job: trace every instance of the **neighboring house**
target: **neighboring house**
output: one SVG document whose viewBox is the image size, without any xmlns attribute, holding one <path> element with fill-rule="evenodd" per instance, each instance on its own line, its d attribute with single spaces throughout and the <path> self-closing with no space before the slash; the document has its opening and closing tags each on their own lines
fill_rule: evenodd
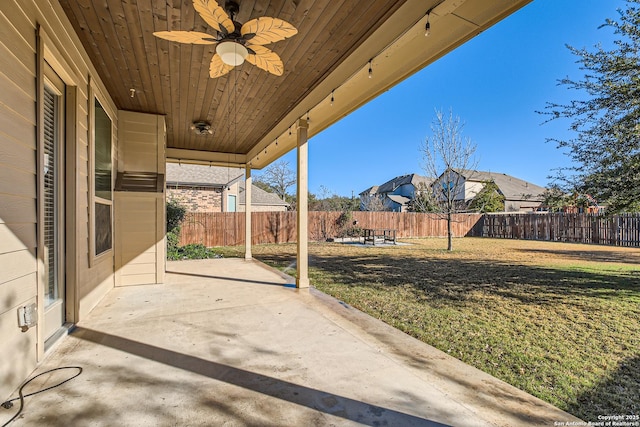
<svg viewBox="0 0 640 427">
<path fill-rule="evenodd" d="M 365 206 L 373 197 L 379 198 L 385 210 L 396 212 L 403 212 L 407 210 L 408 203 L 415 197 L 416 191 L 420 191 L 421 188 L 428 188 L 433 181 L 433 179 L 415 174 L 409 174 L 407 175 L 399 176 L 392 179 L 379 186 L 373 186 L 364 191 L 359 194 L 361 199 L 361 210 L 367 210 Z"/>
<path fill-rule="evenodd" d="M 167 163 L 166 167 L 167 179 L 167 199 L 177 199 L 190 212 L 228 212 L 237 210 L 237 183 L 244 177 L 244 171 L 239 168 L 229 168 L 200 165 Z"/>
<path fill-rule="evenodd" d="M 290 204 L 283 200 L 274 193 L 268 192 L 252 184 L 252 212 L 259 212 L 287 211 L 290 205 Z M 239 190 L 239 198 L 238 211 L 242 212 L 246 212 L 245 187 L 245 181 L 240 181 L 238 186 Z"/>
<path fill-rule="evenodd" d="M 494 181 L 500 192 L 505 198 L 504 212 L 537 210 L 540 206 L 546 189 L 537 185 L 506 174 L 480 171 L 461 171 L 452 170 L 443 174 L 435 180 L 415 174 L 410 174 L 396 177 L 379 186 L 373 186 L 360 193 L 362 210 L 367 210 L 365 205 L 370 203 L 373 197 L 380 200 L 385 210 L 400 212 L 406 211 L 409 203 L 420 189 L 430 187 L 434 189 L 442 188 L 445 183 L 459 181 L 459 192 L 456 196 L 456 200 L 463 201 L 468 204 L 480 191 L 488 181 Z M 459 175 L 458 179 L 454 174 Z"/>
<path fill-rule="evenodd" d="M 358 194 L 362 197 L 372 196 L 376 194 L 378 190 L 379 186 L 375 185 L 375 186 L 370 187 Z"/>
<path fill-rule="evenodd" d="M 376 193 L 379 186 L 372 186 L 363 191 L 359 193 L 360 201 L 360 211 L 375 211 L 382 210 L 383 208 L 382 202 L 377 198 Z"/>
<path fill-rule="evenodd" d="M 232 168 L 203 165 L 166 163 L 167 181 L 167 195 L 169 199 L 173 198 L 179 201 L 191 212 L 226 212 L 245 211 L 244 171 L 239 168 Z M 289 205 L 274 194 L 265 191 L 252 184 L 252 211 L 286 211 Z"/>
<path fill-rule="evenodd" d="M 469 203 L 480 191 L 486 182 L 491 181 L 495 182 L 501 194 L 505 197 L 504 208 L 504 212 L 527 211 L 531 211 L 535 210 L 540 206 L 544 196 L 545 188 L 512 176 L 502 173 L 489 172 L 470 170 L 452 170 L 444 173 L 434 181 L 433 188 L 440 188 L 448 182 L 456 182 L 457 178 L 454 174 L 459 176 L 459 183 L 460 190 L 455 199 Z"/>
</svg>

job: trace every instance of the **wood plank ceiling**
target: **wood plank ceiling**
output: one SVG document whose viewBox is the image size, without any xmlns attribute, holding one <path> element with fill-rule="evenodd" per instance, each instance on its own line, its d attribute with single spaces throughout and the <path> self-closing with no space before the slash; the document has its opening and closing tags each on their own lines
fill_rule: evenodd
<svg viewBox="0 0 640 427">
<path fill-rule="evenodd" d="M 272 75 L 246 62 L 226 75 L 216 79 L 209 78 L 209 62 L 216 49 L 211 45 L 187 45 L 159 39 L 151 35 L 154 31 L 177 30 L 215 33 L 195 11 L 191 0 L 59 0 L 119 109 L 167 115 L 167 147 L 228 153 L 246 154 L 259 141 L 381 24 L 403 4 L 404 0 L 239 0 L 240 10 L 236 20 L 241 23 L 264 15 L 279 18 L 292 23 L 300 31 L 295 37 L 268 46 L 282 58 L 285 70 L 282 77 Z M 213 135 L 196 135 L 189 127 L 196 119 L 212 122 Z M 130 89 L 136 89 L 133 98 Z"/>
</svg>

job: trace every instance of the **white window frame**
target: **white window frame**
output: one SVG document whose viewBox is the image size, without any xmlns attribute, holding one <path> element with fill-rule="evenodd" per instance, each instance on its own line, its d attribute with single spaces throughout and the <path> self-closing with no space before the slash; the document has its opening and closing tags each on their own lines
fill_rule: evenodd
<svg viewBox="0 0 640 427">
<path fill-rule="evenodd" d="M 64 259 L 65 303 L 65 321 L 73 323 L 77 321 L 79 312 L 77 294 L 78 263 L 77 258 L 77 229 L 73 227 L 77 222 L 76 212 L 77 194 L 76 183 L 77 137 L 79 129 L 77 102 L 78 88 L 83 82 L 82 77 L 77 74 L 77 69 L 73 67 L 46 30 L 37 23 L 37 43 L 36 47 L 37 63 L 38 97 L 38 109 L 43 108 L 42 101 L 44 87 L 48 79 L 45 74 L 45 62 L 65 84 L 65 115 L 64 156 L 65 170 L 63 175 L 65 198 L 63 204 L 65 223 L 63 229 L 65 248 L 61 248 L 61 255 Z M 38 199 L 38 246 L 37 251 L 40 255 L 44 253 L 43 222 L 43 183 L 41 175 L 44 167 L 44 156 L 38 155 L 37 165 Z M 37 355 L 39 362 L 45 356 L 45 337 L 44 328 L 38 326 L 37 331 L 38 350 Z M 38 288 L 38 298 L 44 300 L 45 290 L 44 273 L 39 271 Z M 38 323 L 42 326 L 45 322 L 45 309 L 41 305 L 38 310 Z M 37 153 L 43 153 L 43 137 L 39 129 Z M 39 111 L 38 127 L 42 128 L 42 121 L 43 113 Z"/>
<path fill-rule="evenodd" d="M 96 85 L 92 82 L 90 82 L 88 102 L 89 112 L 89 204 L 89 221 L 90 225 L 89 246 L 89 266 L 91 267 L 105 259 L 114 257 L 114 241 L 115 237 L 114 228 L 114 209 L 113 205 L 115 176 L 115 151 L 116 147 L 115 140 L 116 128 L 115 123 L 116 111 Z M 109 200 L 96 196 L 95 177 L 95 102 L 98 101 L 109 118 L 111 122 L 111 200 Z M 111 211 L 111 247 L 97 255 L 96 252 L 96 217 L 95 206 L 97 202 L 109 206 Z"/>
</svg>

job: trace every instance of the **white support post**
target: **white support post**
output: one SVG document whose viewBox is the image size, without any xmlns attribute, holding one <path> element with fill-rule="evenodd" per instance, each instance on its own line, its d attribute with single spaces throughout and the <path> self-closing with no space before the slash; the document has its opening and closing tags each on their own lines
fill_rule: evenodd
<svg viewBox="0 0 640 427">
<path fill-rule="evenodd" d="M 301 119 L 297 121 L 297 273 L 296 288 L 309 288 L 308 265 L 308 153 L 307 136 L 308 124 L 307 120 Z"/>
<path fill-rule="evenodd" d="M 252 221 L 252 185 L 251 168 L 250 164 L 246 164 L 245 167 L 245 260 L 252 260 Z"/>
</svg>

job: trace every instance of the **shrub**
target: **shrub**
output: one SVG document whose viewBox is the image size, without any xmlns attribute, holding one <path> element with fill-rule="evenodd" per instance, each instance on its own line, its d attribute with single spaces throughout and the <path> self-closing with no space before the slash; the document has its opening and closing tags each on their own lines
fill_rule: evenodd
<svg viewBox="0 0 640 427">
<path fill-rule="evenodd" d="M 178 256 L 178 259 L 203 259 L 220 258 L 223 256 L 212 249 L 208 248 L 202 244 L 189 244 L 178 248 L 177 252 Z"/>
<path fill-rule="evenodd" d="M 166 209 L 167 232 L 174 232 L 177 228 L 177 234 L 179 234 L 179 228 L 186 214 L 186 208 L 180 204 L 177 200 L 172 199 L 167 202 Z"/>
<path fill-rule="evenodd" d="M 174 228 L 174 231 L 168 232 L 166 233 L 167 245 L 167 259 L 172 260 L 176 260 L 181 259 L 179 253 L 179 228 L 177 234 Z"/>
<path fill-rule="evenodd" d="M 362 231 L 361 227 L 357 226 L 357 221 L 354 221 L 352 211 L 343 211 L 336 221 L 336 237 L 358 237 L 362 235 Z"/>
<path fill-rule="evenodd" d="M 177 200 L 173 199 L 168 201 L 166 206 L 167 228 L 166 238 L 167 244 L 167 260 L 202 259 L 219 258 L 223 256 L 201 244 L 190 244 L 183 246 L 179 246 L 180 234 L 180 227 L 186 214 L 186 208 L 180 204 Z"/>
</svg>

